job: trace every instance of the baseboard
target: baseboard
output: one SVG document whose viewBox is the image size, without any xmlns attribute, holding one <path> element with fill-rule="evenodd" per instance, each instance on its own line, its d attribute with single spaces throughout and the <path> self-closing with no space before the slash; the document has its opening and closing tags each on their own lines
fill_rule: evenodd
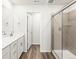
<svg viewBox="0 0 79 59">
<path fill-rule="evenodd" d="M 24 49 L 24 52 L 27 52 L 27 49 Z"/>
<path fill-rule="evenodd" d="M 52 53 L 55 57 L 56 59 L 60 59 L 59 58 L 56 54 L 54 50 L 53 49 Z"/>
<path fill-rule="evenodd" d="M 26 52 L 28 51 L 23 51 Z"/>
<path fill-rule="evenodd" d="M 51 52 L 51 50 L 40 50 L 40 52 Z"/>
</svg>

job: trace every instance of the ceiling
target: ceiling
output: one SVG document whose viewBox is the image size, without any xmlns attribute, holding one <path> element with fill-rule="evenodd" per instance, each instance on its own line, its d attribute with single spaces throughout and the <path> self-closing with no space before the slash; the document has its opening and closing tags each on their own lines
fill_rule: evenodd
<svg viewBox="0 0 79 59">
<path fill-rule="evenodd" d="M 46 5 L 50 4 L 55 5 L 63 5 L 69 3 L 70 1 L 74 1 L 72 0 L 9 0 L 12 4 L 17 5 Z M 50 2 L 50 3 L 49 4 L 49 2 Z"/>
</svg>

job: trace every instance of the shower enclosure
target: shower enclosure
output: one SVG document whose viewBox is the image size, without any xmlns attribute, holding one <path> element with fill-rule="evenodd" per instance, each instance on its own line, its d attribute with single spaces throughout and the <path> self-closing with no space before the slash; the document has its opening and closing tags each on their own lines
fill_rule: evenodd
<svg viewBox="0 0 79 59">
<path fill-rule="evenodd" d="M 77 59 L 75 58 L 76 52 L 76 11 L 75 4 L 71 6 L 70 7 L 63 11 L 63 58 L 65 59 L 69 59 L 70 56 L 71 58 L 72 59 Z"/>
<path fill-rule="evenodd" d="M 55 15 L 52 17 L 51 26 L 52 30 L 51 28 L 52 32 L 52 37 L 53 45 L 52 43 L 53 47 L 52 49 L 54 50 L 52 51 L 56 58 L 57 59 L 76 59 L 76 10 L 75 3 L 73 3 L 73 4 L 69 6 Z"/>
</svg>

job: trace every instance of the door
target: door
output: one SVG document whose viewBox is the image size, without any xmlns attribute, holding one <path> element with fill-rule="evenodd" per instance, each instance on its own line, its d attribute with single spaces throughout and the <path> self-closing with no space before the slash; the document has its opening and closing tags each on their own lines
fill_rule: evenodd
<svg viewBox="0 0 79 59">
<path fill-rule="evenodd" d="M 11 45 L 11 59 L 17 59 L 18 57 L 18 55 L 17 46 L 18 48 L 17 43 L 19 42 L 15 41 L 17 42 L 13 42 Z"/>
<path fill-rule="evenodd" d="M 32 43 L 32 16 L 33 15 L 29 14 L 27 16 L 27 38 L 28 42 L 27 40 L 28 43 L 27 48 L 29 49 L 31 47 Z"/>
<path fill-rule="evenodd" d="M 57 54 L 59 59 L 62 59 L 62 12 L 54 16 L 54 50 L 56 54 Z"/>
<path fill-rule="evenodd" d="M 54 17 L 52 15 L 51 20 L 52 18 L 51 23 L 51 48 L 53 51 L 54 47 Z"/>
</svg>

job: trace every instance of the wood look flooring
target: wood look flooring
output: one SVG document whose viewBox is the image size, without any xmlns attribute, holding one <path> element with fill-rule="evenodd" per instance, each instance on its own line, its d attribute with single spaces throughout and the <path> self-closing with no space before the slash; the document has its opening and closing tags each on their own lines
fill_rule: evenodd
<svg viewBox="0 0 79 59">
<path fill-rule="evenodd" d="M 55 58 L 51 52 L 46 52 L 44 53 L 40 52 L 40 46 L 38 45 L 32 45 L 30 49 L 29 49 L 27 53 L 23 53 L 21 57 L 19 58 L 22 59 L 55 59 Z"/>
</svg>

